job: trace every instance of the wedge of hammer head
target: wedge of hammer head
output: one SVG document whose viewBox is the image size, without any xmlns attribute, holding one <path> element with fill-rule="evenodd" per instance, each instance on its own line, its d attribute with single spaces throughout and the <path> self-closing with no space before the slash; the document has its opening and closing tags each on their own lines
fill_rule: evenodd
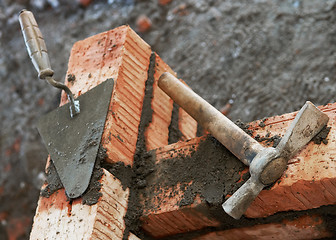
<svg viewBox="0 0 336 240">
<path fill-rule="evenodd" d="M 245 212 L 250 205 L 264 187 L 274 183 L 277 179 L 281 177 L 287 166 L 288 160 L 291 158 L 313 138 L 316 134 L 320 132 L 327 123 L 329 118 L 311 103 L 308 100 L 298 113 L 278 145 L 276 148 L 266 148 L 257 154 L 251 163 L 250 168 L 250 172 L 251 176 L 223 205 L 224 210 L 235 219 L 239 219 Z"/>
<path fill-rule="evenodd" d="M 249 206 L 264 187 L 274 183 L 277 179 L 281 177 L 287 166 L 288 160 L 292 157 L 314 137 L 327 123 L 329 119 L 327 115 L 323 113 L 310 102 L 308 100 L 297 114 L 291 125 L 276 148 L 271 147 L 266 148 L 261 145 L 232 122 L 216 109 L 199 96 L 175 77 L 169 73 L 165 73 L 160 76 L 158 86 L 181 107 L 193 117 L 202 127 L 208 131 L 229 150 L 240 160 L 245 164 L 250 166 L 250 172 L 251 176 L 223 205 L 224 210 L 235 219 L 239 219 L 245 212 Z"/>
</svg>

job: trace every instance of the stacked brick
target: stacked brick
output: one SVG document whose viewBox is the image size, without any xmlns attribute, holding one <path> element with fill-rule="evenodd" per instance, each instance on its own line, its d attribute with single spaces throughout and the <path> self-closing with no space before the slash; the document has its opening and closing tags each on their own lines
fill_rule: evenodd
<svg viewBox="0 0 336 240">
<path fill-rule="evenodd" d="M 196 138 L 197 124 L 183 109 L 179 108 L 177 122 L 173 123 L 174 102 L 156 85 L 160 75 L 165 72 L 175 74 L 169 67 L 136 33 L 126 25 L 113 30 L 99 34 L 78 42 L 73 47 L 69 61 L 66 83 L 77 97 L 108 79 L 113 78 L 115 82 L 101 143 L 107 154 L 105 161 L 110 164 L 120 163 L 133 168 L 140 135 L 144 136 L 144 150 L 153 160 L 153 173 L 146 179 L 147 185 L 138 193 L 142 212 L 140 219 L 141 228 L 148 236 L 159 238 L 198 231 L 198 235 L 193 235 L 193 239 L 268 239 L 274 237 L 302 239 L 333 236 L 321 212 L 302 214 L 296 219 L 283 219 L 268 218 L 264 221 L 253 220 L 286 211 L 306 211 L 326 205 L 334 205 L 336 201 L 336 171 L 334 122 L 336 105 L 332 104 L 320 108 L 331 117 L 328 125 L 332 128 L 328 136 L 328 145 L 311 143 L 292 159 L 283 177 L 268 190 L 263 190 L 248 210 L 244 219 L 246 226 L 226 218 L 231 224 L 223 226 L 223 218 L 217 216 L 225 213 L 214 214 L 213 207 L 202 195 L 195 193 L 192 200 L 182 205 L 184 190 L 194 182 L 182 182 L 168 188 L 154 190 L 151 186 L 160 185 L 160 171 L 170 177 L 174 177 L 174 171 L 164 171 L 162 162 L 177 161 L 182 156 L 189 156 L 198 151 L 198 147 L 207 137 Z M 30 239 L 140 239 L 130 231 L 125 218 L 129 209 L 131 189 L 123 184 L 121 180 L 106 170 L 99 181 L 102 185 L 100 191 L 102 195 L 95 205 L 83 205 L 80 199 L 68 202 L 63 189 L 57 191 L 48 198 L 40 197 L 31 234 Z M 269 133 L 282 136 L 296 113 L 292 113 L 281 116 L 277 116 L 251 123 L 249 128 L 255 136 L 265 136 Z M 171 124 L 178 126 L 179 142 L 168 145 Z M 233 174 L 237 180 L 233 185 L 242 185 L 242 177 L 247 171 L 243 169 Z M 150 101 L 150 116 L 143 116 L 145 101 Z M 141 124 L 145 117 L 150 119 L 143 129 Z M 65 104 L 67 100 L 63 93 L 60 105 Z M 190 166 L 199 171 L 204 170 L 199 166 Z M 209 233 L 209 227 L 215 230 Z"/>
</svg>

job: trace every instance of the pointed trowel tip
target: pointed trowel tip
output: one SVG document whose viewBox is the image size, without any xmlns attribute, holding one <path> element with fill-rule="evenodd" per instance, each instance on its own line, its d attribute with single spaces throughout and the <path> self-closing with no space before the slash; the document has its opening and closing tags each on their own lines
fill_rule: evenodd
<svg viewBox="0 0 336 240">
<path fill-rule="evenodd" d="M 81 186 L 77 188 L 71 189 L 70 190 L 66 188 L 65 189 L 66 193 L 69 198 L 74 199 L 82 196 L 86 190 L 88 186 L 87 185 L 84 189 L 83 187 L 84 185 Z"/>
</svg>

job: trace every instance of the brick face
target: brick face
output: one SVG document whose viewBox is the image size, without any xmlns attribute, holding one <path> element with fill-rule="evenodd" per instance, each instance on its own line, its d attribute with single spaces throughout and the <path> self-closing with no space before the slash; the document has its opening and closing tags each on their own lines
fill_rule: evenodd
<svg viewBox="0 0 336 240">
<path fill-rule="evenodd" d="M 100 191 L 102 195 L 97 204 L 90 206 L 81 204 L 81 199 L 75 200 L 72 204 L 68 202 L 65 196 L 64 189 L 57 191 L 48 198 L 40 197 L 30 238 L 31 240 L 44 239 L 117 239 L 121 239 L 125 228 L 124 217 L 126 213 L 129 193 L 129 189 L 122 190 L 121 182 L 104 169 L 104 174 L 101 180 L 102 187 Z"/>
<path fill-rule="evenodd" d="M 128 165 L 132 165 L 141 113 L 150 55 L 151 51 L 150 46 L 146 43 L 127 26 L 123 26 L 113 30 L 96 35 L 76 43 L 73 47 L 69 61 L 67 75 L 71 74 L 75 75 L 76 79 L 73 83 L 65 82 L 76 96 L 84 93 L 109 78 L 115 79 L 115 84 L 103 134 L 102 139 L 103 146 L 107 149 L 108 161 L 115 162 L 121 161 Z M 61 105 L 68 100 L 63 92 Z"/>
<path fill-rule="evenodd" d="M 313 239 L 328 238 L 333 236 L 331 232 L 326 229 L 324 220 L 318 216 L 304 216 L 293 220 L 289 220 L 278 223 L 262 224 L 254 226 L 233 229 L 221 231 L 216 231 L 193 238 L 196 240 L 245 240 L 256 239 L 260 240 L 279 239 L 304 240 L 309 239 Z"/>
<path fill-rule="evenodd" d="M 160 175 L 167 170 L 161 168 L 162 161 L 168 161 L 173 158 L 177 157 L 181 154 L 187 155 L 194 151 L 200 141 L 204 140 L 204 136 L 199 138 L 194 138 L 185 142 L 179 142 L 155 150 L 156 164 L 154 174 L 149 181 L 147 186 L 152 186 L 142 190 L 144 210 L 141 219 L 143 223 L 142 226 L 145 231 L 150 235 L 156 238 L 164 237 L 180 233 L 198 230 L 207 227 L 218 227 L 221 223 L 208 213 L 208 207 L 201 197 L 196 196 L 192 204 L 181 208 L 180 203 L 184 196 L 184 191 L 181 186 L 189 183 L 183 183 L 170 187 L 156 187 L 160 185 L 159 175 Z M 173 175 L 175 172 L 168 172 Z"/>
<path fill-rule="evenodd" d="M 106 161 L 112 163 L 121 161 L 127 165 L 133 165 L 133 157 L 136 150 L 137 139 L 145 92 L 145 85 L 148 78 L 148 70 L 150 63 L 150 57 L 152 53 L 150 46 L 141 39 L 134 31 L 127 26 L 120 27 L 94 36 L 78 42 L 73 46 L 68 66 L 67 76 L 72 75 L 73 81 L 64 80 L 76 97 L 83 94 L 109 78 L 114 78 L 114 87 L 102 138 L 102 145 L 107 151 Z M 84 236 L 83 239 L 95 238 L 100 239 L 118 239 L 122 237 L 124 228 L 123 217 L 126 212 L 128 196 L 121 190 L 121 186 L 114 186 L 117 180 L 107 172 L 102 181 L 107 181 L 103 189 L 104 195 L 97 205 L 90 207 L 80 204 L 79 200 L 70 205 L 66 202 L 64 190 L 60 190 L 48 199 L 41 197 L 35 218 L 31 239 L 36 239 L 42 237 L 38 234 L 45 234 L 41 229 L 50 227 L 67 239 L 76 239 L 75 235 L 70 235 L 71 229 L 76 228 L 70 222 L 76 224 L 78 228 L 77 236 Z M 153 94 L 151 101 L 151 107 L 153 111 L 152 120 L 145 132 L 147 150 L 164 146 L 168 144 L 168 129 L 171 119 L 173 101 L 157 87 L 157 81 L 161 74 L 166 71 L 173 72 L 156 53 L 154 77 Z M 83 219 L 74 218 L 74 215 L 67 216 L 70 207 L 73 213 L 83 216 Z M 67 103 L 67 97 L 63 91 L 60 105 Z M 51 239 L 59 236 L 48 234 L 43 237 Z M 188 126 L 188 118 L 184 116 L 183 124 Z M 67 224 L 66 229 L 58 231 L 62 226 L 58 224 Z M 52 224 L 43 221 L 47 218 L 51 218 Z M 136 235 L 130 234 L 130 238 L 136 239 Z M 108 232 L 112 235 L 108 236 L 104 232 Z M 115 201 L 113 206 L 109 201 Z M 90 213 L 90 217 L 85 216 Z M 65 221 L 70 221 L 68 225 Z"/>
</svg>

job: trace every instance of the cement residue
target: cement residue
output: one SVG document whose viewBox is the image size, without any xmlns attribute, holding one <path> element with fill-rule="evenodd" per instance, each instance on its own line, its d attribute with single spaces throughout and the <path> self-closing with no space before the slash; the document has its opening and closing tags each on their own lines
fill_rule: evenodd
<svg viewBox="0 0 336 240">
<path fill-rule="evenodd" d="M 103 174 L 104 174 L 101 166 L 107 156 L 106 151 L 107 150 L 101 146 L 103 145 L 100 145 L 98 151 L 95 163 L 90 181 L 89 185 L 87 189 L 82 196 L 82 203 L 88 205 L 93 205 L 97 203 L 102 194 L 100 191 L 102 185 L 99 180 L 102 178 Z"/>
<path fill-rule="evenodd" d="M 252 136 L 253 136 L 253 130 L 249 129 L 251 125 L 245 123 L 239 119 L 237 119 L 234 123 L 239 127 L 245 132 L 249 135 Z"/>
<path fill-rule="evenodd" d="M 327 137 L 330 131 L 331 127 L 324 126 L 323 128 L 312 140 L 315 144 L 319 144 L 320 145 L 322 143 L 326 145 L 327 143 L 328 145 L 328 141 Z"/>
<path fill-rule="evenodd" d="M 275 135 L 273 136 L 272 137 L 270 132 L 267 132 L 265 136 L 261 136 L 258 134 L 254 136 L 254 130 L 250 129 L 251 125 L 245 123 L 239 119 L 233 122 L 245 132 L 259 142 L 265 142 L 267 146 L 276 147 L 280 142 L 282 138 L 280 135 Z M 266 121 L 266 118 L 263 118 L 261 122 L 260 121 L 259 126 L 263 128 L 266 126 L 264 122 Z"/>
<path fill-rule="evenodd" d="M 2 238 L 3 239 L 8 239 L 7 231 L 6 230 L 2 224 L 0 224 L 0 235 Z"/>
<path fill-rule="evenodd" d="M 68 74 L 67 79 L 68 82 L 73 84 L 76 79 L 76 76 L 73 74 Z"/>
<path fill-rule="evenodd" d="M 168 128 L 169 132 L 168 140 L 168 144 L 170 144 L 178 142 L 183 134 L 181 132 L 179 128 L 179 107 L 174 101 L 173 106 L 172 115 L 170 124 Z"/>
<path fill-rule="evenodd" d="M 209 205 L 218 205 L 222 204 L 226 195 L 234 193 L 245 181 L 239 182 L 240 178 L 239 172 L 245 168 L 244 164 L 229 152 L 224 146 L 211 136 L 208 136 L 205 140 L 200 143 L 197 150 L 193 150 L 190 155 L 184 155 L 183 152 L 175 152 L 176 157 L 170 158 L 166 160 L 161 160 L 156 172 L 151 177 L 155 177 L 154 184 L 147 186 L 153 190 L 153 194 L 159 197 L 162 191 L 174 189 L 180 183 L 180 189 L 183 193 L 181 201 L 177 204 L 180 206 L 190 205 L 194 200 L 196 195 L 200 195 Z M 149 208 L 155 208 L 158 206 L 146 206 Z M 176 191 L 170 194 L 175 195 Z"/>
<path fill-rule="evenodd" d="M 108 171 L 114 176 L 120 180 L 124 191 L 126 188 L 130 187 L 132 183 L 133 175 L 133 171 L 131 166 L 129 165 L 125 165 L 125 163 L 123 162 L 110 163 L 104 162 L 102 165 L 102 167 Z"/>
<path fill-rule="evenodd" d="M 136 146 L 136 151 L 134 155 L 134 161 L 132 171 L 130 175 L 131 179 L 129 180 L 121 178 L 123 185 L 125 182 L 130 189 L 130 193 L 128 203 L 128 208 L 126 214 L 124 218 L 125 224 L 125 228 L 123 236 L 124 240 L 128 239 L 130 231 L 134 232 L 138 237 L 142 238 L 142 233 L 140 230 L 140 224 L 139 219 L 142 214 L 142 209 L 143 207 L 140 202 L 139 195 L 139 190 L 147 186 L 146 177 L 153 171 L 151 159 L 147 153 L 145 132 L 147 128 L 152 120 L 153 111 L 151 107 L 151 104 L 153 96 L 153 90 L 155 67 L 155 53 L 153 52 L 150 57 L 148 71 L 148 77 L 145 84 L 145 92 L 142 109 L 141 116 L 141 120 L 138 129 L 138 136 Z"/>
<path fill-rule="evenodd" d="M 282 138 L 280 135 L 277 135 L 271 136 L 271 133 L 269 132 L 263 137 L 258 134 L 253 138 L 259 142 L 265 142 L 267 146 L 270 146 L 275 148 L 280 142 Z"/>
<path fill-rule="evenodd" d="M 333 235 L 331 236 L 336 236 L 336 207 L 335 205 L 333 206 L 329 206 L 324 212 L 324 222 L 326 226 L 326 230 L 330 232 Z M 335 239 L 335 237 L 333 237 L 329 239 Z M 323 211 L 323 208 L 322 209 Z"/>
<path fill-rule="evenodd" d="M 50 163 L 47 169 L 46 176 L 47 179 L 46 180 L 47 185 L 41 191 L 41 196 L 49 198 L 52 194 L 63 187 L 62 183 L 58 175 L 54 164 L 52 160 L 50 160 Z"/>
<path fill-rule="evenodd" d="M 101 167 L 101 163 L 103 162 L 106 157 L 106 150 L 100 145 L 94 167 L 89 185 L 87 189 L 82 196 L 82 203 L 88 205 L 92 205 L 97 203 L 99 198 L 103 195 L 100 192 L 101 187 L 101 183 L 99 181 L 103 175 L 103 171 Z M 46 181 L 47 185 L 41 191 L 41 196 L 49 198 L 52 194 L 63 187 L 63 186 L 52 161 L 50 161 L 50 164 L 47 170 L 47 179 Z M 68 200 L 70 200 L 68 197 L 67 195 Z"/>
<path fill-rule="evenodd" d="M 197 126 L 196 137 L 200 137 L 204 135 L 204 131 L 203 127 L 199 124 L 197 124 Z"/>
<path fill-rule="evenodd" d="M 267 118 L 263 118 L 259 124 L 258 125 L 262 128 L 264 128 L 266 126 L 265 122 Z"/>
</svg>

